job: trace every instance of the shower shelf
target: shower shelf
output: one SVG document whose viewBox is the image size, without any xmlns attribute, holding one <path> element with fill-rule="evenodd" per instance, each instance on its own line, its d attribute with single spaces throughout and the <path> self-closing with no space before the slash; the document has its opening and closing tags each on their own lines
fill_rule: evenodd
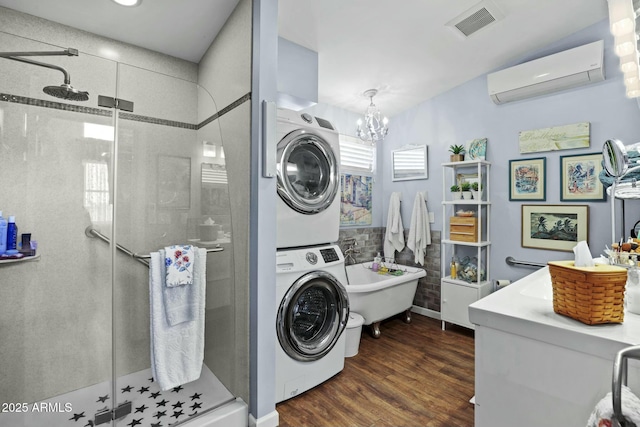
<svg viewBox="0 0 640 427">
<path fill-rule="evenodd" d="M 22 258 L 16 259 L 7 259 L 1 260 L 0 258 L 0 265 L 12 264 L 17 263 L 33 261 L 38 261 L 40 257 L 39 253 L 38 255 L 32 256 L 26 256 Z"/>
</svg>

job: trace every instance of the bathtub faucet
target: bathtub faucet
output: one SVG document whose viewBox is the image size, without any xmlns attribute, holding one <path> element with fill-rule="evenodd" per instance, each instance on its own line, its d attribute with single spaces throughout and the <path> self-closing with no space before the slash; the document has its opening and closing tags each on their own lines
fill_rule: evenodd
<svg viewBox="0 0 640 427">
<path fill-rule="evenodd" d="M 343 243 L 347 246 L 343 252 L 345 259 L 345 265 L 357 264 L 357 260 L 355 259 L 354 254 L 358 254 L 361 252 L 354 247 L 358 245 L 354 238 L 348 238 L 350 239 L 345 239 Z"/>
</svg>

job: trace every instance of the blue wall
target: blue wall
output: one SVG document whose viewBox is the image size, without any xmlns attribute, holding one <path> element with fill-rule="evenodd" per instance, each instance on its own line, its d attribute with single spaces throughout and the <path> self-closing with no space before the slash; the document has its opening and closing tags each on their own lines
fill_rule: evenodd
<svg viewBox="0 0 640 427">
<path fill-rule="evenodd" d="M 521 204 L 534 202 L 509 202 L 508 176 L 509 160 L 545 156 L 547 160 L 547 184 L 546 203 L 560 204 L 559 185 L 560 155 L 601 152 L 603 141 L 615 137 L 628 144 L 640 140 L 640 113 L 637 102 L 626 98 L 617 58 L 613 53 L 613 40 L 605 20 L 524 58 L 517 63 L 524 62 L 601 39 L 605 40 L 605 81 L 591 85 L 546 96 L 500 105 L 494 105 L 488 96 L 486 74 L 391 118 L 389 134 L 381 148 L 381 175 L 384 182 L 376 188 L 382 189 L 383 211 L 382 221 L 386 223 L 386 209 L 391 192 L 400 191 L 409 203 L 403 204 L 402 215 L 403 222 L 408 228 L 414 195 L 418 191 L 428 191 L 428 207 L 437 217 L 431 229 L 442 230 L 442 171 L 440 163 L 449 161 L 448 147 L 452 144 L 462 144 L 473 138 L 488 138 L 487 160 L 492 163 L 490 180 L 492 208 L 491 229 L 491 278 L 509 279 L 514 280 L 528 274 L 530 270 L 508 266 L 504 260 L 510 255 L 518 259 L 545 263 L 550 260 L 569 259 L 573 253 L 521 248 Z M 591 122 L 591 147 L 586 149 L 536 153 L 521 155 L 518 148 L 518 131 L 577 123 Z M 429 180 L 391 182 L 390 150 L 408 144 L 427 144 L 429 148 Z M 610 206 L 608 202 L 589 202 L 589 242 L 593 255 L 599 255 L 606 244 L 611 245 Z M 640 212 L 637 202 L 627 202 L 627 218 L 638 219 Z"/>
</svg>

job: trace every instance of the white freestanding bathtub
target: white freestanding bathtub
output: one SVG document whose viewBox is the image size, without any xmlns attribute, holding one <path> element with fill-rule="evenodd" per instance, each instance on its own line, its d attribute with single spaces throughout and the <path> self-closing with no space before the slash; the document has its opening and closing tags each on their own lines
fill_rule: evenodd
<svg viewBox="0 0 640 427">
<path fill-rule="evenodd" d="M 348 283 L 346 287 L 349 298 L 350 310 L 363 316 L 365 325 L 371 325 L 371 332 L 373 337 L 378 338 L 380 334 L 379 326 L 381 321 L 405 311 L 405 322 L 409 323 L 411 319 L 410 308 L 411 308 L 419 279 L 427 275 L 424 269 L 395 264 L 383 263 L 387 268 L 404 271 L 402 275 L 380 274 L 371 270 L 371 262 L 346 266 Z"/>
</svg>

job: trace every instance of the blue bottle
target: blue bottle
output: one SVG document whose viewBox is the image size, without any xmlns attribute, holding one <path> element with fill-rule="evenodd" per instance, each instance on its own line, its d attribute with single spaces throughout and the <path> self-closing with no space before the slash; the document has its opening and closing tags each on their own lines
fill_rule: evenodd
<svg viewBox="0 0 640 427">
<path fill-rule="evenodd" d="M 15 216 L 9 216 L 8 219 L 7 231 L 6 246 L 6 254 L 13 255 L 18 253 L 17 246 L 17 239 L 18 229 L 15 223 Z"/>
<path fill-rule="evenodd" d="M 0 255 L 6 253 L 7 234 L 8 224 L 5 218 L 2 217 L 2 211 L 0 211 Z"/>
</svg>

